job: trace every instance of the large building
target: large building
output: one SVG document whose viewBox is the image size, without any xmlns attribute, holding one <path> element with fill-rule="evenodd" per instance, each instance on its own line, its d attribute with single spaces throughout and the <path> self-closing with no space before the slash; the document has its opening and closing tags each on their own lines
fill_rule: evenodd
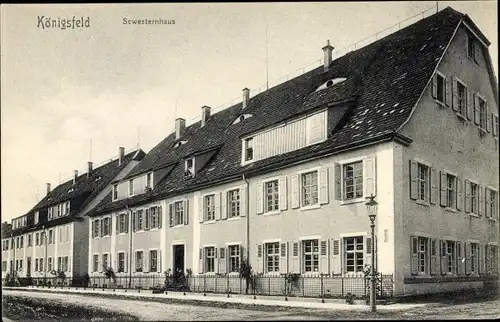
<svg viewBox="0 0 500 322">
<path fill-rule="evenodd" d="M 124 148 L 119 147 L 119 157 L 93 169 L 93 162 L 88 162 L 88 171 L 80 176 L 76 170 L 73 179 L 59 185 L 52 190 L 48 182 L 46 196 L 25 215 L 12 219 L 12 230 L 10 234 L 2 232 L 2 276 L 5 277 L 6 272 L 16 271 L 18 277 L 53 277 L 52 271 L 63 271 L 69 279 L 75 276 L 81 276 L 88 271 L 87 255 L 88 251 L 88 219 L 85 215 L 103 199 L 111 189 L 111 182 L 124 177 L 130 170 L 136 166 L 145 155 L 141 149 L 125 154 Z"/>
<path fill-rule="evenodd" d="M 498 152 L 498 102 L 497 85 L 488 49 L 490 43 L 469 17 L 448 7 L 433 15 L 366 46 L 332 61 L 333 46 L 324 46 L 324 65 L 252 97 L 244 88 L 242 102 L 211 116 L 210 107 L 202 106 L 202 120 L 187 127 L 183 119 L 176 119 L 176 129 L 147 154 L 143 161 L 124 178 L 115 183 L 113 190 L 92 212 L 88 243 L 90 271 L 97 276 L 106 261 L 122 275 L 144 276 L 148 273 L 191 269 L 200 274 L 236 274 L 243 258 L 248 258 L 255 271 L 267 275 L 295 272 L 307 276 L 325 274 L 346 276 L 360 274 L 371 261 L 370 223 L 365 202 L 372 194 L 378 203 L 376 226 L 376 267 L 380 273 L 393 274 L 395 295 L 480 287 L 487 276 L 498 272 Z M 98 227 L 109 220 L 113 228 L 103 235 Z"/>
</svg>

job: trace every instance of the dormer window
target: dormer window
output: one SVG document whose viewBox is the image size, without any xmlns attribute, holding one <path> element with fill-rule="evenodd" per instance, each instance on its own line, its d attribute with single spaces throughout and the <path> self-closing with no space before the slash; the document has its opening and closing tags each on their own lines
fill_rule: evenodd
<svg viewBox="0 0 500 322">
<path fill-rule="evenodd" d="M 244 159 L 245 161 L 249 161 L 253 160 L 253 138 L 248 138 L 244 140 Z"/>
<path fill-rule="evenodd" d="M 236 124 L 241 122 L 253 116 L 254 115 L 248 114 L 243 114 L 239 116 L 233 123 L 234 124 Z"/>
<path fill-rule="evenodd" d="M 99 176 L 94 180 L 96 181 L 101 180 L 101 176 Z"/>
<path fill-rule="evenodd" d="M 149 172 L 146 177 L 146 189 L 152 189 L 152 172 Z"/>
<path fill-rule="evenodd" d="M 133 196 L 134 194 L 134 180 L 132 179 L 130 180 L 129 181 L 129 196 Z"/>
<path fill-rule="evenodd" d="M 39 220 L 39 211 L 36 211 L 34 215 L 34 224 L 38 224 Z"/>
<path fill-rule="evenodd" d="M 472 60 L 476 61 L 476 40 L 475 40 L 473 35 L 469 34 L 467 36 L 467 54 L 468 58 L 472 59 Z"/>
<path fill-rule="evenodd" d="M 195 158 L 185 159 L 185 177 L 188 178 L 194 177 L 195 173 L 194 165 L 195 161 Z"/>
<path fill-rule="evenodd" d="M 68 191 L 68 193 L 70 193 L 74 191 L 74 189 L 72 186 Z"/>
<path fill-rule="evenodd" d="M 334 78 L 336 79 L 331 79 L 319 86 L 316 90 L 317 91 L 319 91 L 327 88 L 340 83 L 344 82 L 347 79 L 345 78 Z"/>
<path fill-rule="evenodd" d="M 117 200 L 118 198 L 118 184 L 113 184 L 112 192 L 113 200 Z"/>
<path fill-rule="evenodd" d="M 188 142 L 185 140 L 181 140 L 183 141 L 180 141 L 176 143 L 175 142 L 174 148 L 176 148 Z"/>
</svg>

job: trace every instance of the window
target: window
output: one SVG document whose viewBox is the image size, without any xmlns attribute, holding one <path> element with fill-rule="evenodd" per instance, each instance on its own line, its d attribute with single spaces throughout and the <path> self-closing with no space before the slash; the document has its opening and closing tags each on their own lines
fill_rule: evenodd
<svg viewBox="0 0 500 322">
<path fill-rule="evenodd" d="M 117 200 L 118 198 L 118 184 L 113 184 L 113 200 Z"/>
<path fill-rule="evenodd" d="M 154 272 L 158 271 L 157 270 L 157 261 L 158 259 L 157 254 L 157 250 L 150 250 L 150 257 L 149 255 L 150 260 L 149 267 L 149 271 Z"/>
<path fill-rule="evenodd" d="M 36 211 L 34 215 L 34 224 L 38 224 L 39 220 L 39 211 Z"/>
<path fill-rule="evenodd" d="M 94 256 L 93 254 L 93 272 L 97 272 L 98 271 L 99 259 L 99 255 L 95 254 Z"/>
<path fill-rule="evenodd" d="M 117 267 L 118 272 L 124 272 L 125 262 L 125 253 L 121 252 L 119 253 L 118 254 L 118 269 Z"/>
<path fill-rule="evenodd" d="M 204 221 L 210 221 L 215 220 L 215 195 L 208 195 L 204 197 Z"/>
<path fill-rule="evenodd" d="M 133 196 L 134 194 L 134 183 L 132 178 L 130 181 L 129 179 L 129 196 Z"/>
<path fill-rule="evenodd" d="M 471 196 L 471 212 L 476 214 L 480 213 L 478 212 L 479 208 L 479 186 L 475 183 L 471 182 L 471 193 L 470 198 Z"/>
<path fill-rule="evenodd" d="M 346 272 L 362 272 L 364 268 L 364 253 L 363 236 L 356 237 L 348 237 L 344 238 L 345 250 L 345 256 L 346 260 L 345 262 Z"/>
<path fill-rule="evenodd" d="M 269 272 L 279 272 L 279 257 L 280 251 L 278 242 L 274 243 L 267 243 L 265 247 L 266 247 L 266 271 Z"/>
<path fill-rule="evenodd" d="M 24 236 L 21 236 L 20 239 L 20 248 L 23 248 L 24 246 Z"/>
<path fill-rule="evenodd" d="M 44 271 L 44 260 L 42 257 L 39 261 L 39 267 L 40 271 Z"/>
<path fill-rule="evenodd" d="M 343 172 L 344 200 L 351 200 L 363 197 L 363 162 L 361 161 L 347 164 L 343 164 Z"/>
<path fill-rule="evenodd" d="M 249 161 L 253 160 L 253 138 L 249 138 L 244 140 L 244 159 L 245 161 Z"/>
<path fill-rule="evenodd" d="M 228 218 L 230 218 L 235 217 L 240 215 L 240 200 L 239 189 L 235 189 L 227 192 L 227 202 Z"/>
<path fill-rule="evenodd" d="M 445 263 L 444 272 L 451 274 L 455 274 L 456 272 L 456 252 L 455 241 L 442 241 L 441 246 L 441 256 L 445 259 Z"/>
<path fill-rule="evenodd" d="M 32 234 L 28 234 L 27 237 L 27 247 L 32 247 Z"/>
<path fill-rule="evenodd" d="M 490 218 L 497 219 L 498 214 L 497 213 L 498 209 L 497 200 L 498 196 L 498 192 L 494 190 L 490 189 L 488 189 L 489 193 L 489 203 L 487 203 L 487 207 L 489 207 L 490 208 L 486 211 L 489 213 Z"/>
<path fill-rule="evenodd" d="M 421 273 L 427 273 L 428 262 L 428 238 L 421 237 L 417 237 L 417 248 L 418 268 L 418 272 Z"/>
<path fill-rule="evenodd" d="M 100 233 L 100 220 L 98 219 L 94 220 L 93 219 L 92 226 L 92 238 L 99 237 Z"/>
<path fill-rule="evenodd" d="M 308 272 L 315 272 L 319 271 L 319 251 L 318 240 L 307 240 L 303 242 L 303 262 L 304 264 L 303 271 Z"/>
<path fill-rule="evenodd" d="M 458 109 L 457 111 L 460 115 L 465 116 L 467 112 L 467 105 L 466 88 L 462 83 L 458 82 L 457 83 L 457 95 Z"/>
<path fill-rule="evenodd" d="M 266 211 L 269 212 L 279 210 L 279 185 L 278 180 L 274 180 L 265 183 L 265 193 L 266 207 Z"/>
<path fill-rule="evenodd" d="M 2 261 L 2 272 L 8 271 L 7 270 L 7 261 Z"/>
<path fill-rule="evenodd" d="M 318 172 L 316 171 L 301 174 L 301 206 L 309 206 L 314 205 L 318 203 Z"/>
<path fill-rule="evenodd" d="M 111 235 L 110 223 L 111 219 L 110 217 L 105 217 L 107 218 L 102 219 L 102 235 L 105 236 Z"/>
<path fill-rule="evenodd" d="M 183 201 L 178 201 L 174 203 L 174 225 L 183 225 L 184 223 L 184 205 Z"/>
<path fill-rule="evenodd" d="M 117 233 L 124 233 L 128 232 L 128 214 L 120 214 L 119 217 L 119 232 Z"/>
<path fill-rule="evenodd" d="M 498 271 L 498 246 L 494 245 L 486 245 L 486 270 L 487 274 L 497 273 Z"/>
<path fill-rule="evenodd" d="M 485 100 L 478 96 L 479 110 L 479 124 L 481 128 L 486 129 L 487 127 L 486 122 L 487 124 L 487 105 Z"/>
<path fill-rule="evenodd" d="M 109 267 L 108 262 L 108 254 L 103 254 L 102 257 L 102 264 L 103 270 L 105 270 Z"/>
<path fill-rule="evenodd" d="M 146 187 L 152 188 L 152 174 L 151 172 L 147 174 L 146 179 Z"/>
<path fill-rule="evenodd" d="M 65 272 L 69 271 L 69 257 L 67 256 L 65 256 L 63 260 L 63 271 L 67 271 Z"/>
<path fill-rule="evenodd" d="M 51 257 L 50 256 L 47 260 L 47 269 L 49 272 L 53 270 L 54 269 L 53 266 L 53 258 Z"/>
<path fill-rule="evenodd" d="M 238 245 L 232 245 L 228 247 L 229 255 L 229 272 L 237 272 L 239 271 L 240 261 L 240 246 Z"/>
<path fill-rule="evenodd" d="M 150 208 L 151 224 L 150 222 L 151 229 L 158 228 L 160 228 L 160 207 L 156 206 Z"/>
<path fill-rule="evenodd" d="M 35 238 L 35 245 L 38 246 L 40 245 L 40 241 L 39 237 L 40 237 L 39 233 L 36 233 Z"/>
<path fill-rule="evenodd" d="M 44 245 L 45 245 L 46 241 L 46 232 L 44 231 L 42 232 L 41 233 L 41 239 L 40 237 L 41 241 L 41 244 Z"/>
<path fill-rule="evenodd" d="M 54 243 L 53 236 L 54 238 L 53 234 L 53 230 L 51 230 L 53 229 L 49 230 L 48 237 L 48 244 L 50 244 Z"/>
<path fill-rule="evenodd" d="M 137 251 L 135 255 L 136 255 L 135 262 L 135 271 L 138 272 L 142 272 L 143 270 L 143 252 L 141 251 Z"/>
<path fill-rule="evenodd" d="M 39 271 L 39 259 L 37 258 L 35 258 L 35 270 L 36 272 Z"/>
<path fill-rule="evenodd" d="M 441 103 L 444 104 L 445 102 L 445 78 L 441 74 L 437 74 L 436 77 L 436 100 Z"/>
<path fill-rule="evenodd" d="M 477 268 L 478 248 L 478 244 L 476 243 L 471 243 L 470 246 L 471 247 L 470 252 L 470 265 L 471 273 L 477 273 Z"/>
<path fill-rule="evenodd" d="M 429 199 L 429 167 L 423 164 L 419 163 L 418 162 L 417 168 L 418 166 L 418 192 L 419 200 L 426 201 L 430 200 Z"/>
<path fill-rule="evenodd" d="M 57 269 L 59 270 L 63 270 L 63 268 L 62 257 L 58 257 L 57 260 Z"/>
<path fill-rule="evenodd" d="M 455 176 L 450 174 L 446 174 L 447 182 L 447 207 L 452 208 L 454 209 L 456 204 L 456 178 Z"/>
<path fill-rule="evenodd" d="M 215 247 L 206 247 L 205 250 L 205 272 L 215 272 Z"/>
<path fill-rule="evenodd" d="M 58 218 L 61 217 L 62 211 L 62 204 L 58 204 L 57 207 L 57 216 Z"/>
<path fill-rule="evenodd" d="M 53 209 L 54 208 L 50 207 L 48 209 L 48 216 L 49 220 L 52 220 L 53 218 Z"/>
<path fill-rule="evenodd" d="M 475 61 L 476 61 L 476 54 L 475 56 L 476 49 L 476 45 L 475 40 L 471 34 L 468 34 L 467 39 L 467 56 Z"/>
<path fill-rule="evenodd" d="M 20 238 L 18 237 L 16 237 L 16 249 L 19 249 L 20 247 Z"/>
<path fill-rule="evenodd" d="M 194 158 L 190 158 L 185 160 L 185 177 L 189 178 L 194 176 L 195 175 L 194 164 Z"/>
</svg>

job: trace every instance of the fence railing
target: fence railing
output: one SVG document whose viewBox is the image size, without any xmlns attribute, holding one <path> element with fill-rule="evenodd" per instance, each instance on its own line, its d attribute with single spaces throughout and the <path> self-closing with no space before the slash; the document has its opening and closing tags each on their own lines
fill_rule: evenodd
<svg viewBox="0 0 500 322">
<path fill-rule="evenodd" d="M 21 281 L 27 278 L 19 278 L 21 286 L 29 285 L 40 286 L 78 287 L 99 288 L 128 289 L 147 289 L 180 290 L 189 292 L 231 294 L 246 294 L 276 296 L 299 297 L 340 298 L 352 297 L 359 298 L 367 298 L 369 295 L 370 279 L 362 276 L 354 276 L 350 277 L 325 275 L 319 276 L 299 276 L 292 281 L 284 275 L 278 276 L 253 276 L 248 282 L 248 289 L 246 279 L 236 275 L 197 275 L 176 277 L 157 274 L 156 275 L 132 276 L 118 276 L 114 279 L 101 276 L 93 276 L 89 278 L 79 277 L 63 280 L 54 277 L 46 278 L 30 278 L 30 281 Z M 379 274 L 377 282 L 377 297 L 382 298 L 393 297 L 393 275 L 385 275 Z"/>
</svg>

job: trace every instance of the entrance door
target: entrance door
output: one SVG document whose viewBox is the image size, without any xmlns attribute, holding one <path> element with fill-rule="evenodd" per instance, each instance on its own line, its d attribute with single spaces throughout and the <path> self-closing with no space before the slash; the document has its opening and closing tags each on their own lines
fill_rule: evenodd
<svg viewBox="0 0 500 322">
<path fill-rule="evenodd" d="M 27 257 L 27 276 L 31 276 L 31 257 Z"/>
<path fill-rule="evenodd" d="M 174 266 L 173 264 L 174 270 L 173 272 L 176 276 L 178 271 L 183 272 L 184 272 L 184 260 L 185 252 L 184 245 L 175 245 L 173 246 L 174 260 Z"/>
</svg>

